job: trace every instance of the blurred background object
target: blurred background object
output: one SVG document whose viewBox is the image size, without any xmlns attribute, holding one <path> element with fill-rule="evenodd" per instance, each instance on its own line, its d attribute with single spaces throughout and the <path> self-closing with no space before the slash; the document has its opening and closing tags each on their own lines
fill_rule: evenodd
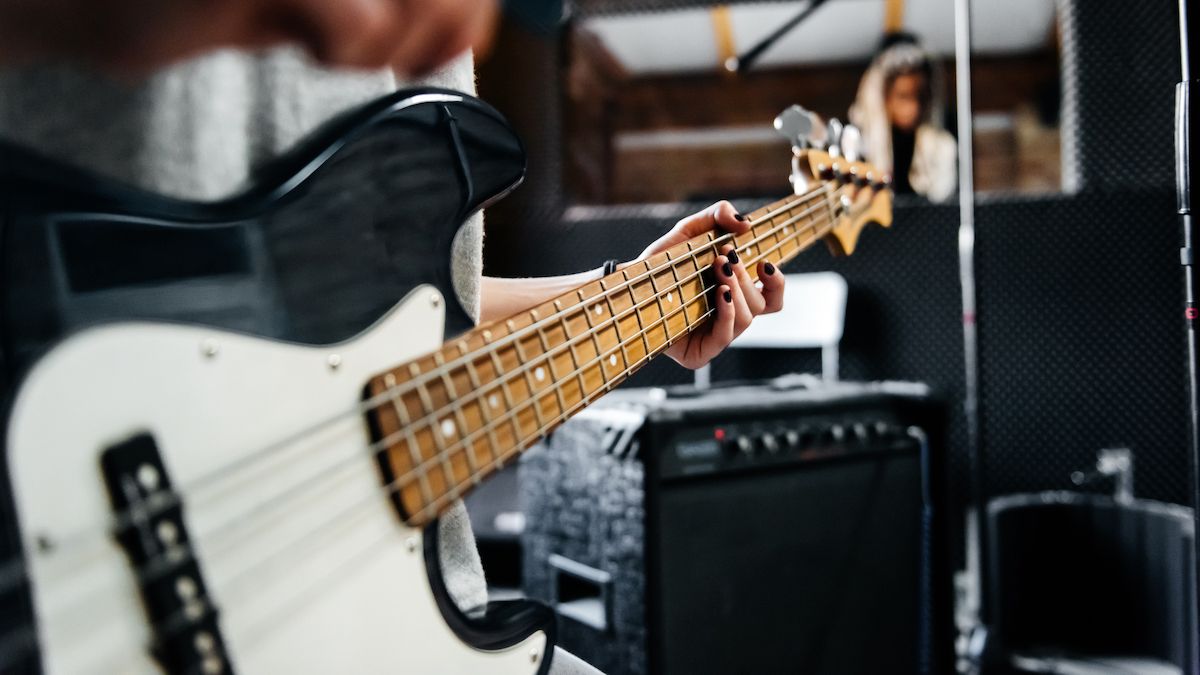
<svg viewBox="0 0 1200 675">
<path fill-rule="evenodd" d="M 972 627 L 992 625 L 993 598 L 985 590 L 998 552 L 971 565 L 967 510 L 985 513 L 995 497 L 1056 491 L 1101 495 L 1111 490 L 1102 480 L 1075 485 L 1069 475 L 1094 465 L 1097 448 L 1128 447 L 1138 467 L 1132 485 L 1139 500 L 1190 507 L 1186 382 L 1174 199 L 1173 106 L 1179 63 L 1177 7 L 1172 3 L 1131 3 L 1114 0 L 972 1 L 972 113 L 976 199 L 974 256 L 977 311 L 964 317 L 960 281 L 958 208 L 912 196 L 896 198 L 896 227 L 866 233 L 854 258 L 832 259 L 824 250 L 809 251 L 787 266 L 786 273 L 837 272 L 849 284 L 839 367 L 841 379 L 925 381 L 951 402 L 945 461 L 950 567 L 967 570 L 962 669 L 982 668 L 966 654 Z M 828 0 L 766 50 L 747 72 L 731 72 L 725 65 L 804 10 L 806 2 L 706 4 L 684 0 L 585 0 L 572 6 L 562 30 L 549 39 L 506 25 L 492 59 L 481 66 L 481 91 L 515 121 L 530 146 L 530 179 L 514 196 L 488 213 L 487 270 L 500 276 L 563 273 L 634 255 L 679 218 L 722 197 L 747 211 L 788 192 L 788 147 L 769 127 L 774 115 L 793 103 L 844 120 L 885 33 L 900 30 L 917 35 L 945 74 L 943 127 L 956 136 L 953 3 L 935 0 Z M 710 364 L 713 383 L 822 371 L 819 351 L 768 349 L 731 350 Z M 980 463 L 971 473 L 964 418 L 964 321 L 978 330 Z M 690 384 L 692 374 L 666 363 L 653 363 L 628 382 L 629 388 Z M 975 541 L 986 547 L 990 533 L 977 531 Z M 1121 512 L 1111 523 L 1142 516 Z"/>
</svg>

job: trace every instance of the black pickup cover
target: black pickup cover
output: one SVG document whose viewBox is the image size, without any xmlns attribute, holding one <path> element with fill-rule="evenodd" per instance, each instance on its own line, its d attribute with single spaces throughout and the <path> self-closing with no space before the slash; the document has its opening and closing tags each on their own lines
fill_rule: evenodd
<svg viewBox="0 0 1200 675">
<path fill-rule="evenodd" d="M 168 673 L 202 673 L 206 675 L 223 675 L 233 672 L 219 631 L 217 610 L 208 594 L 198 562 L 194 555 L 183 517 L 182 498 L 174 490 L 153 438 L 148 434 L 140 434 L 104 451 L 100 460 L 114 512 L 114 535 L 126 553 L 137 578 L 142 600 L 154 637 L 150 652 Z"/>
</svg>

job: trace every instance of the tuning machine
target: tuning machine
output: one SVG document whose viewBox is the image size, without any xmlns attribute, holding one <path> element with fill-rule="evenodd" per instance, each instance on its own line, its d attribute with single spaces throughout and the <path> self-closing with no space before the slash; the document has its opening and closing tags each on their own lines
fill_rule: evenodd
<svg viewBox="0 0 1200 675">
<path fill-rule="evenodd" d="M 862 157 L 862 148 L 863 142 L 861 133 L 857 127 L 853 125 L 846 125 L 842 131 L 840 139 L 840 145 L 841 155 L 850 162 L 858 162 Z"/>
<path fill-rule="evenodd" d="M 775 118 L 773 126 L 792 145 L 793 151 L 791 175 L 789 179 L 796 195 L 806 194 L 810 188 L 807 173 L 801 168 L 801 154 L 810 147 L 823 147 L 828 136 L 828 129 L 816 114 L 797 105 L 793 105 L 784 110 Z"/>
<path fill-rule="evenodd" d="M 788 140 L 796 151 L 800 151 L 813 147 L 822 147 L 827 137 L 827 130 L 824 124 L 816 114 L 797 105 L 793 105 L 781 112 L 774 120 L 774 129 Z"/>
</svg>

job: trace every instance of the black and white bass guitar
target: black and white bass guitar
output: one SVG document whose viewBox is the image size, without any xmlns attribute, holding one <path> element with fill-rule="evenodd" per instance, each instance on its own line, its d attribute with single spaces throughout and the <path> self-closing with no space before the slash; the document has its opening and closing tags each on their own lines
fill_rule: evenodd
<svg viewBox="0 0 1200 675">
<path fill-rule="evenodd" d="M 0 147 L 0 188 L 3 366 L 11 384 L 3 439 L 13 546 L 0 564 L 0 672 L 105 673 L 545 673 L 553 644 L 554 614 L 531 601 L 496 602 L 467 615 L 453 605 L 439 569 L 436 518 L 458 498 L 709 317 L 713 283 L 709 271 L 716 248 L 732 242 L 747 262 L 787 260 L 818 240 L 849 254 L 866 222 L 890 223 L 890 199 L 884 180 L 868 165 L 795 141 L 794 195 L 749 214 L 752 228 L 743 235 L 708 234 L 501 322 L 475 327 L 455 299 L 448 258 L 460 222 L 518 185 L 525 169 L 523 147 L 499 114 L 476 99 L 446 90 L 403 91 L 339 117 L 256 175 L 252 188 L 226 201 L 205 204 L 170 199 L 120 185 L 9 146 Z M 781 117 L 780 129 L 813 129 L 798 108 Z"/>
</svg>

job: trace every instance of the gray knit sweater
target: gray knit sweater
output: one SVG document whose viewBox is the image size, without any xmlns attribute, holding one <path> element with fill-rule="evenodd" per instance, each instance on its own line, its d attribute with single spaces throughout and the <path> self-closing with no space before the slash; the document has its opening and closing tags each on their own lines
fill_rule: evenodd
<svg viewBox="0 0 1200 675">
<path fill-rule="evenodd" d="M 256 55 L 225 51 L 187 62 L 137 82 L 121 82 L 69 67 L 25 67 L 0 71 L 0 136 L 92 170 L 168 195 L 209 200 L 233 192 L 246 180 L 252 167 L 282 152 L 327 119 L 348 108 L 394 90 L 398 85 L 391 72 L 335 72 L 314 67 L 296 50 L 280 49 Z M 441 520 L 440 536 L 443 570 L 448 590 L 463 610 L 479 606 L 487 601 L 486 583 L 465 509 L 459 502 Z M 453 277 L 463 306 L 478 317 L 482 246 L 482 217 L 477 214 L 463 227 L 453 254 Z M 473 61 L 469 53 L 419 83 L 474 93 Z"/>
</svg>

